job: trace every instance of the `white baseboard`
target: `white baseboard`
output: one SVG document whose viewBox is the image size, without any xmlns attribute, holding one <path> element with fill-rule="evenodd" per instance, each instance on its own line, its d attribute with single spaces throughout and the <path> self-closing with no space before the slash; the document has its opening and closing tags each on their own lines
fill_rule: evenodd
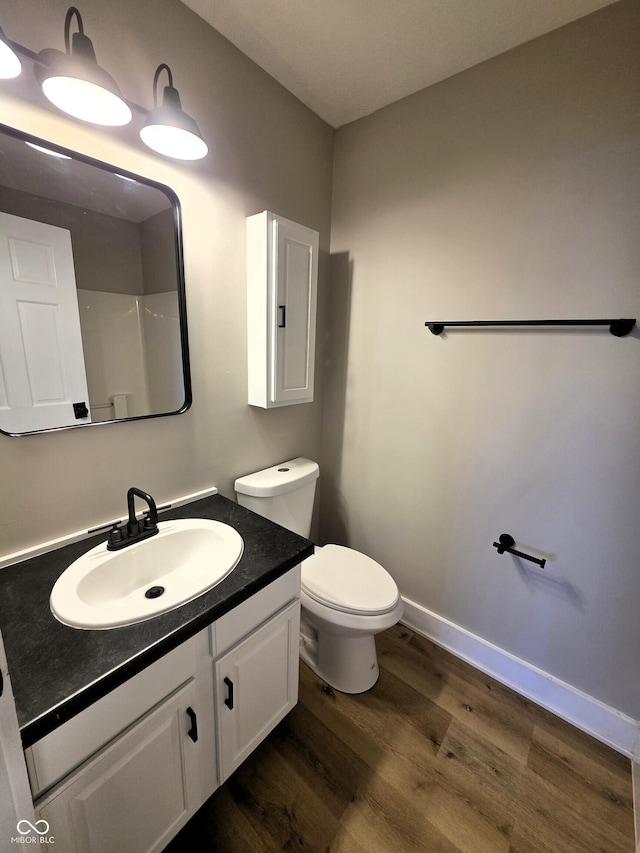
<svg viewBox="0 0 640 853">
<path fill-rule="evenodd" d="M 405 608 L 402 623 L 468 663 L 621 753 L 632 758 L 639 743 L 640 723 L 527 662 L 522 660 L 403 596 Z"/>
</svg>

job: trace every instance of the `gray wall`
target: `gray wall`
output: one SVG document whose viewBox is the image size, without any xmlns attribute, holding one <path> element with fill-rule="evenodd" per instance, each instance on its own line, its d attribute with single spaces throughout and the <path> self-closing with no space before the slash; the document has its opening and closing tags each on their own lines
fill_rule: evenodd
<svg viewBox="0 0 640 853">
<path fill-rule="evenodd" d="M 84 289 L 137 295 L 144 293 L 143 278 L 143 260 L 141 256 L 141 227 L 135 223 L 69 204 L 37 196 L 7 187 L 2 187 L 0 205 L 2 211 L 68 229 L 71 233 L 77 287 Z"/>
<path fill-rule="evenodd" d="M 174 243 L 175 228 L 173 211 L 169 209 L 153 216 L 140 223 L 139 227 L 144 290 L 145 294 L 176 291 L 176 263 Z"/>
<path fill-rule="evenodd" d="M 336 137 L 332 231 L 332 276 L 328 328 L 324 442 L 321 538 L 348 542 L 382 561 L 411 600 L 635 718 L 640 718 L 640 571 L 640 333 L 618 340 L 605 331 L 451 332 L 441 340 L 423 327 L 426 320 L 636 317 L 640 306 L 640 6 L 623 1 L 338 130 Z M 524 549 L 549 556 L 545 571 L 497 554 L 491 543 L 503 532 L 510 532 Z"/>
<path fill-rule="evenodd" d="M 195 117 L 210 146 L 210 155 L 198 164 L 181 164 L 149 153 L 137 137 L 142 122 L 137 117 L 129 130 L 99 130 L 60 116 L 46 106 L 27 63 L 22 79 L 2 82 L 2 122 L 172 187 L 181 202 L 184 232 L 185 267 L 194 403 L 187 413 L 173 417 L 16 438 L 0 437 L 0 551 L 5 554 L 124 514 L 127 487 L 137 484 L 162 501 L 215 484 L 230 496 L 234 477 L 301 453 L 317 459 L 320 451 L 322 381 L 318 385 L 318 402 L 271 411 L 254 410 L 246 404 L 245 217 L 267 208 L 321 232 L 320 292 L 325 291 L 329 242 L 333 130 L 177 0 L 135 2 L 86 0 L 81 11 L 86 34 L 93 40 L 99 63 L 113 72 L 127 98 L 151 108 L 153 72 L 162 61 L 170 64 L 184 109 Z M 2 28 L 9 37 L 35 50 L 51 47 L 63 48 L 63 26 L 67 5 L 60 0 L 8 0 L 2 7 Z M 320 331 L 324 323 L 321 294 Z"/>
</svg>

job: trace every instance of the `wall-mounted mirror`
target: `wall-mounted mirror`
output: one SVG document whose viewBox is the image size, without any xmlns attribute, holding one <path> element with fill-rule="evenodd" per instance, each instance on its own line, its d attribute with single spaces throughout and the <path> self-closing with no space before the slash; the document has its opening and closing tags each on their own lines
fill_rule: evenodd
<svg viewBox="0 0 640 853">
<path fill-rule="evenodd" d="M 169 188 L 7 127 L 0 125 L 0 432 L 11 435 L 179 413 L 190 407 L 191 399 L 179 202 Z"/>
</svg>

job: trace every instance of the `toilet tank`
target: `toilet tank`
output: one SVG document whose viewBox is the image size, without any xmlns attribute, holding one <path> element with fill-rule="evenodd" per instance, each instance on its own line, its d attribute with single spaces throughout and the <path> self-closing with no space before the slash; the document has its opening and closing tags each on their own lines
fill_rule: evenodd
<svg viewBox="0 0 640 853">
<path fill-rule="evenodd" d="M 294 459 L 237 479 L 234 485 L 239 504 L 298 534 L 308 538 L 310 533 L 316 482 L 319 475 L 319 467 L 317 463 L 301 457 Z"/>
</svg>

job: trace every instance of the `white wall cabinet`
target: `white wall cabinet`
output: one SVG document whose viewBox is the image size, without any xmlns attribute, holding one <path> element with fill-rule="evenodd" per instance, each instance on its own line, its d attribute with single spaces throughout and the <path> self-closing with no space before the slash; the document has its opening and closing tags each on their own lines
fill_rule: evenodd
<svg viewBox="0 0 640 853">
<path fill-rule="evenodd" d="M 233 648 L 216 662 L 215 670 L 217 725 L 220 781 L 224 782 L 275 726 L 295 706 L 298 696 L 300 607 L 296 601 L 271 619 L 260 629 Z"/>
<path fill-rule="evenodd" d="M 297 702 L 300 568 L 296 567 L 50 734 L 25 751 L 37 819 L 48 821 L 49 849 L 75 853 L 159 853 L 201 805 Z"/>
<path fill-rule="evenodd" d="M 266 211 L 247 218 L 248 404 L 267 408 L 313 401 L 314 381 L 316 312 L 319 234 L 315 231 Z"/>
</svg>

